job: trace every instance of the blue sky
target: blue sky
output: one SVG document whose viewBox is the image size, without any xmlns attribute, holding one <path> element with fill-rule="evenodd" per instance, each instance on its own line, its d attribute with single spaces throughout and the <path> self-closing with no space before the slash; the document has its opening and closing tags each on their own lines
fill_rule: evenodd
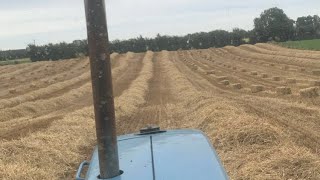
<svg viewBox="0 0 320 180">
<path fill-rule="evenodd" d="M 232 28 L 237 27 L 248 30 L 253 28 L 253 19 L 258 16 L 263 10 L 276 6 L 283 9 L 290 18 L 295 19 L 300 16 L 319 14 L 320 8 L 320 0 L 217 0 L 106 0 L 107 8 L 109 31 L 109 36 L 111 40 L 118 39 L 126 39 L 139 36 L 155 37 L 156 33 L 174 35 L 183 35 L 188 33 L 218 29 L 232 30 Z M 24 1 L 20 0 L 0 0 L 0 50 L 9 49 L 24 48 L 35 40 L 36 44 L 45 44 L 50 42 L 55 43 L 63 41 L 70 42 L 76 39 L 82 39 L 86 38 L 86 31 L 84 13 L 84 5 L 83 0 L 28 0 Z"/>
</svg>

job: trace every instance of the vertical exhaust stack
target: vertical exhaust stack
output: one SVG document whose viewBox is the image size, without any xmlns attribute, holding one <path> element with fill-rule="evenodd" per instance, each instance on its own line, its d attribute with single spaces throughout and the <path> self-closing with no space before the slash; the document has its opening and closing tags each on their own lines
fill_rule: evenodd
<svg viewBox="0 0 320 180">
<path fill-rule="evenodd" d="M 110 55 L 108 48 L 108 35 L 104 0 L 84 0 L 86 16 L 89 52 L 91 71 L 94 106 L 96 129 L 98 151 L 100 171 L 100 178 L 105 179 L 112 178 L 120 175 L 116 133 L 114 104 L 112 82 Z"/>
</svg>

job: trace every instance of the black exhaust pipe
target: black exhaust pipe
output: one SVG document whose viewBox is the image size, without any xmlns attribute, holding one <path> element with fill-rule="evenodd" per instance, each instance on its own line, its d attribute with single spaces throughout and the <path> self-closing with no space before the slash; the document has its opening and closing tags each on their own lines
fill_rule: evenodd
<svg viewBox="0 0 320 180">
<path fill-rule="evenodd" d="M 108 47 L 108 36 L 106 16 L 105 5 L 105 0 L 85 0 L 85 8 L 87 25 L 87 29 L 89 52 L 91 72 L 93 95 L 95 118 L 97 141 L 99 159 L 100 173 L 100 178 L 105 179 L 112 178 L 120 175 L 119 164 L 117 141 L 115 121 L 115 115 L 113 94 L 111 70 L 110 53 Z"/>
</svg>

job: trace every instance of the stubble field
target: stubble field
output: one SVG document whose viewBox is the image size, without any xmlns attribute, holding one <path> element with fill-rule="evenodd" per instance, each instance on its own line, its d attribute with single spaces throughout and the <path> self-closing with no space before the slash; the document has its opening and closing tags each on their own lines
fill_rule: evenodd
<svg viewBox="0 0 320 180">
<path fill-rule="evenodd" d="M 118 134 L 132 133 L 149 124 L 157 124 L 163 129 L 190 128 L 202 130 L 208 135 L 231 179 L 320 179 L 320 99 L 319 95 L 320 79 L 320 52 L 288 49 L 268 44 L 259 44 L 215 49 L 180 51 L 170 51 L 140 53 L 112 54 L 112 69 Z M 90 154 L 95 145 L 95 133 L 89 65 L 89 60 L 85 58 L 52 62 L 39 62 L 27 64 L 0 66 L 0 179 L 72 179 L 81 161 L 90 158 Z"/>
</svg>

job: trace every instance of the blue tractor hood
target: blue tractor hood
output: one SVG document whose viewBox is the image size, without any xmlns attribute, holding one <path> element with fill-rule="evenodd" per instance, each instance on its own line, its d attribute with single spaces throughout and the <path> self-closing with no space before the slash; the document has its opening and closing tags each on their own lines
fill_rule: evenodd
<svg viewBox="0 0 320 180">
<path fill-rule="evenodd" d="M 193 130 L 172 130 L 159 133 L 142 135 L 131 134 L 131 135 L 118 136 L 118 148 L 119 152 L 120 168 L 123 172 L 122 175 L 109 180 L 221 180 L 228 179 L 223 167 L 210 143 L 205 135 L 201 131 Z M 98 180 L 99 172 L 98 152 L 96 148 L 91 159 L 88 170 L 84 179 L 87 180 Z M 81 172 L 82 167 L 78 170 Z"/>
</svg>

